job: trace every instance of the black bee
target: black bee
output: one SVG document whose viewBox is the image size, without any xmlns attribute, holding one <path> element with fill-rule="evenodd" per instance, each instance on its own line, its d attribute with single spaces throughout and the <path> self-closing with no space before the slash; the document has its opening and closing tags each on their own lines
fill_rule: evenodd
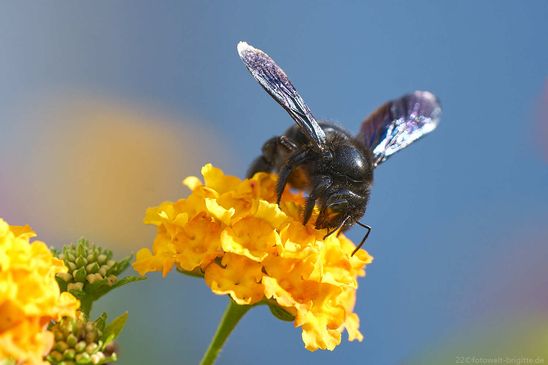
<svg viewBox="0 0 548 365">
<path fill-rule="evenodd" d="M 304 210 L 303 224 L 307 224 L 317 203 L 320 211 L 315 224 L 317 229 L 327 229 L 327 236 L 339 230 L 343 231 L 357 223 L 368 230 L 353 254 L 362 246 L 371 231 L 370 227 L 358 221 L 364 214 L 372 186 L 374 169 L 392 155 L 435 129 L 439 121 L 441 107 L 436 97 L 428 91 L 417 91 L 382 105 L 362 123 L 360 132 L 355 136 L 335 124 L 317 121 L 282 69 L 264 52 L 241 41 L 238 45 L 238 52 L 246 67 L 260 84 L 289 114 L 296 123 L 282 135 L 271 138 L 263 145 L 262 154 L 251 165 L 247 176 L 260 172 L 277 172 L 279 176 L 277 187 L 278 204 L 287 182 L 293 187 L 307 192 L 308 196 Z"/>
</svg>

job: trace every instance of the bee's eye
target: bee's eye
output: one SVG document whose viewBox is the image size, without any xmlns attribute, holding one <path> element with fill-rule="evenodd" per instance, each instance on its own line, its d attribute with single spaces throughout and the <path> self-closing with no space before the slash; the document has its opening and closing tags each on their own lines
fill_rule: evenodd
<svg viewBox="0 0 548 365">
<path fill-rule="evenodd" d="M 367 163 L 362 153 L 358 149 L 351 145 L 347 145 L 339 147 L 336 152 L 334 164 L 335 169 L 341 174 L 346 176 L 350 179 L 359 182 L 364 181 L 367 173 Z"/>
</svg>

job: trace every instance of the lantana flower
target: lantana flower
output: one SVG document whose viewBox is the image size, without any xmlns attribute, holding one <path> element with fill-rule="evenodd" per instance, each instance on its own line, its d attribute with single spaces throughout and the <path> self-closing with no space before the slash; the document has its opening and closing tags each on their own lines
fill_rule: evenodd
<svg viewBox="0 0 548 365">
<path fill-rule="evenodd" d="M 30 239 L 36 235 L 29 226 L 9 226 L 4 220 L 0 219 L 0 359 L 14 360 L 16 364 L 32 365 L 37 364 L 47 364 L 43 359 L 44 355 L 48 353 L 53 343 L 53 334 L 45 329 L 51 320 L 58 320 L 66 316 L 74 317 L 79 306 L 79 301 L 67 292 L 61 292 L 55 278 L 55 274 L 68 272 L 62 260 L 55 258 L 46 245 L 40 241 L 30 243 Z"/>
<path fill-rule="evenodd" d="M 234 303 L 241 306 L 250 306 L 264 303 L 269 305 L 274 313 L 281 313 L 294 321 L 295 326 L 302 328 L 302 337 L 305 347 L 311 351 L 322 349 L 333 350 L 341 341 L 341 334 L 346 329 L 350 341 L 364 339 L 359 330 L 359 317 L 353 312 L 356 296 L 357 278 L 365 275 L 365 267 L 373 258 L 362 248 L 352 255 L 355 245 L 343 234 L 326 236 L 326 229 L 316 230 L 313 225 L 319 212 L 315 211 L 308 224 L 301 224 L 305 198 L 302 194 L 287 189 L 283 194 L 280 205 L 276 204 L 276 174 L 258 173 L 248 180 L 226 175 L 219 169 L 207 164 L 202 168 L 203 182 L 196 177 L 187 177 L 183 183 L 192 191 L 188 197 L 174 202 L 165 202 L 146 211 L 145 222 L 157 226 L 157 235 L 151 249 L 143 248 L 137 253 L 134 267 L 141 275 L 159 270 L 165 277 L 172 268 L 203 277 L 214 294 L 229 295 Z"/>
</svg>

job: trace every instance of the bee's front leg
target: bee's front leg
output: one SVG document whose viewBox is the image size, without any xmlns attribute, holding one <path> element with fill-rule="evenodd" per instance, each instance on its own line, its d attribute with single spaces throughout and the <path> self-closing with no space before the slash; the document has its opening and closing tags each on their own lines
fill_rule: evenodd
<svg viewBox="0 0 548 365">
<path fill-rule="evenodd" d="M 289 177 L 292 171 L 298 166 L 317 157 L 317 153 L 313 150 L 305 146 L 305 147 L 300 150 L 296 150 L 279 169 L 279 174 L 277 186 L 277 204 L 279 204 L 281 199 L 282 194 L 287 183 Z"/>
<path fill-rule="evenodd" d="M 310 193 L 306 201 L 303 218 L 303 225 L 306 225 L 309 220 L 311 216 L 317 199 L 321 197 L 329 188 L 332 183 L 332 179 L 328 176 L 321 176 L 316 183 L 313 189 Z"/>
</svg>

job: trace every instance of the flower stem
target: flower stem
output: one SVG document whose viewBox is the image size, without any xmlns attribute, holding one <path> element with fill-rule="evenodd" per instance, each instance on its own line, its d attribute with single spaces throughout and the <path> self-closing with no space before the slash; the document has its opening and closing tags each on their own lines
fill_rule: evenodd
<svg viewBox="0 0 548 365">
<path fill-rule="evenodd" d="M 212 365 L 218 356 L 222 347 L 230 334 L 244 314 L 253 306 L 251 305 L 238 305 L 231 299 L 230 299 L 227 307 L 220 322 L 216 332 L 209 346 L 200 363 L 200 365 Z"/>
</svg>

